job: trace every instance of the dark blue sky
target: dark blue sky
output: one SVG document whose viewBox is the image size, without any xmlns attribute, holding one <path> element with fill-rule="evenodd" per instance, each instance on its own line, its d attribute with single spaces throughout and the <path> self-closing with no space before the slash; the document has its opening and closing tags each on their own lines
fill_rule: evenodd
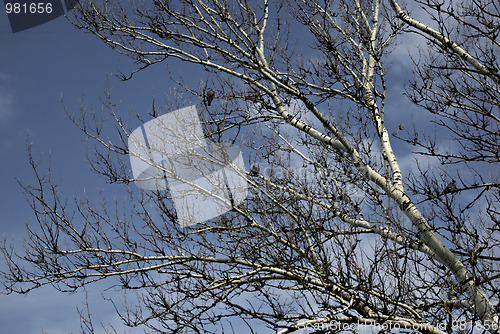
<svg viewBox="0 0 500 334">
<path fill-rule="evenodd" d="M 29 183 L 34 180 L 27 158 L 27 137 L 34 143 L 32 151 L 46 162 L 51 158 L 55 179 L 60 181 L 62 192 L 69 198 L 80 195 L 84 190 L 92 193 L 106 184 L 100 179 L 91 173 L 85 161 L 85 150 L 84 135 L 67 119 L 61 100 L 61 95 L 69 113 L 77 112 L 83 96 L 85 106 L 100 110 L 99 97 L 107 87 L 111 87 L 115 100 L 122 100 L 124 113 L 131 111 L 146 115 L 151 104 L 151 98 L 154 89 L 159 101 L 169 86 L 167 72 L 158 70 L 163 66 L 137 74 L 132 81 L 123 82 L 115 78 L 112 74 L 132 68 L 131 60 L 115 52 L 93 36 L 75 28 L 62 16 L 46 24 L 17 33 L 12 33 L 6 15 L 3 11 L 0 15 L 0 152 L 2 157 L 0 167 L 0 234 L 20 246 L 26 234 L 25 223 L 29 220 L 33 222 L 33 214 L 16 179 Z M 42 329 L 50 333 L 78 333 L 79 327 L 76 306 L 84 302 L 83 294 L 69 295 L 59 293 L 50 286 L 25 296 L 11 295 L 0 295 L 0 333 L 19 334 L 41 333 Z M 106 323 L 115 319 L 111 305 L 103 303 L 96 288 L 90 288 L 91 301 L 99 320 Z"/>
</svg>

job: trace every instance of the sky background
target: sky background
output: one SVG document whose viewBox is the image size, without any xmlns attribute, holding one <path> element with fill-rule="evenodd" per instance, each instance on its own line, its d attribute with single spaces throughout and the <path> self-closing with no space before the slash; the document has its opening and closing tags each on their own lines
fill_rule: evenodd
<svg viewBox="0 0 500 334">
<path fill-rule="evenodd" d="M 145 117 L 150 110 L 153 93 L 160 102 L 175 85 L 169 80 L 164 63 L 136 74 L 132 80 L 123 82 L 112 76 L 121 71 L 126 73 L 134 67 L 130 59 L 112 50 L 95 37 L 73 27 L 66 18 L 61 17 L 40 26 L 12 34 L 6 13 L 2 12 L 0 16 L 0 171 L 0 231 L 2 236 L 20 246 L 26 234 L 25 222 L 33 221 L 33 215 L 17 180 L 27 183 L 33 182 L 34 178 L 28 162 L 27 154 L 28 140 L 33 142 L 34 157 L 40 157 L 46 162 L 50 157 L 56 179 L 61 185 L 61 191 L 68 199 L 83 193 L 95 193 L 99 187 L 111 187 L 90 171 L 85 161 L 85 137 L 67 117 L 64 105 L 70 114 L 77 112 L 83 100 L 84 105 L 97 111 L 101 108 L 99 98 L 107 87 L 111 88 L 113 100 L 121 100 L 123 113 L 139 113 Z M 79 333 L 77 308 L 84 301 L 85 293 L 63 294 L 49 286 L 24 296 L 14 295 L 0 295 L 0 333 L 20 334 L 43 333 Z M 406 56 L 406 48 L 399 48 L 394 55 L 395 62 L 390 69 L 392 77 L 401 77 L 390 87 L 388 109 L 399 113 L 397 118 L 388 118 L 389 129 L 395 130 L 401 121 L 407 119 L 414 110 L 402 96 L 403 83 L 409 74 L 409 68 L 399 60 L 399 55 Z M 88 292 L 92 310 L 96 316 L 97 322 L 119 324 L 111 304 L 102 302 L 98 286 L 91 285 Z M 182 70 L 191 85 L 196 86 L 199 81 L 205 79 L 203 71 L 183 66 L 176 69 Z M 396 145 L 397 154 L 402 157 L 403 169 L 411 163 L 410 152 L 404 153 L 402 145 Z M 113 295 L 113 290 L 105 292 L 108 296 Z M 118 333 L 131 331 L 119 328 Z"/>
<path fill-rule="evenodd" d="M 66 18 L 61 17 L 40 26 L 16 33 L 11 32 L 7 15 L 0 12 L 0 171 L 2 177 L 0 183 L 0 234 L 20 247 L 26 234 L 25 222 L 34 222 L 33 215 L 17 180 L 27 183 L 34 182 L 33 173 L 29 165 L 27 155 L 28 140 L 32 142 L 34 155 L 47 162 L 50 157 L 56 179 L 61 183 L 61 192 L 71 198 L 85 192 L 94 192 L 105 183 L 90 171 L 85 161 L 85 149 L 84 136 L 68 118 L 64 109 L 64 105 L 70 114 L 78 112 L 83 98 L 85 106 L 100 110 L 99 98 L 107 87 L 112 89 L 114 98 L 123 102 L 124 110 L 146 115 L 151 104 L 153 91 L 158 91 L 161 97 L 171 86 L 165 71 L 147 70 L 137 74 L 132 81 L 122 82 L 113 76 L 120 71 L 127 72 L 133 65 L 129 59 L 115 52 L 93 36 L 73 27 Z M 0 333 L 20 334 L 43 333 L 79 333 L 77 307 L 84 301 L 85 293 L 69 294 L 59 293 L 50 286 L 24 296 L 14 295 L 0 295 Z M 111 305 L 102 301 L 95 286 L 88 291 L 91 305 L 99 321 L 118 323 Z"/>
</svg>

